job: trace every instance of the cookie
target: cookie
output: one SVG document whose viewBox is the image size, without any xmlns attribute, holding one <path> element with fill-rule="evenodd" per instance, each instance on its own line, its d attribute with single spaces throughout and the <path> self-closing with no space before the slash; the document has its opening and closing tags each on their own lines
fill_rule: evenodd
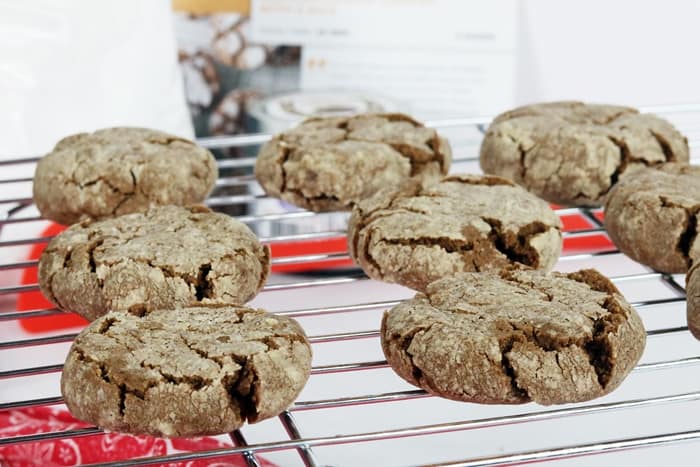
<svg viewBox="0 0 700 467">
<path fill-rule="evenodd" d="M 311 348 L 301 327 L 292 319 L 249 308 L 226 306 L 156 310 L 142 318 L 128 313 L 112 312 L 92 323 L 78 335 L 69 351 L 61 379 L 61 392 L 70 411 L 76 418 L 108 430 L 134 434 L 173 437 L 211 435 L 232 432 L 247 421 L 252 423 L 277 415 L 290 405 L 301 391 L 310 374 Z"/>
<path fill-rule="evenodd" d="M 434 131 L 403 114 L 361 114 L 353 117 L 311 118 L 293 129 L 275 136 L 260 149 L 255 169 L 256 177 L 267 194 L 313 211 L 349 210 L 354 203 L 370 196 L 385 186 L 395 185 L 411 177 L 428 180 L 447 174 L 451 160 L 451 152 L 448 142 Z"/>
<path fill-rule="evenodd" d="M 560 220 L 545 202 L 508 180 L 493 176 L 465 175 L 446 176 L 441 182 L 424 186 L 411 181 L 396 189 L 389 188 L 358 204 L 353 210 L 348 227 L 348 242 L 351 256 L 371 278 L 401 284 L 422 292 L 430 282 L 461 272 L 474 272 L 496 270 L 515 264 L 546 270 L 552 269 L 560 254 L 562 241 Z"/>
<path fill-rule="evenodd" d="M 696 339 L 700 340 L 700 273 L 697 272 L 700 267 L 700 262 L 696 262 L 694 265 L 689 271 L 686 277 L 687 309 L 687 321 L 689 330 Z"/>
<path fill-rule="evenodd" d="M 605 227 L 610 237 L 619 249 L 634 260 L 665 273 L 683 273 L 688 271 L 693 259 L 700 255 L 700 242 L 696 241 L 698 220 L 700 209 L 700 167 L 676 163 L 669 163 L 659 167 L 659 170 L 646 169 L 637 171 L 631 176 L 620 182 L 611 190 L 605 205 Z"/>
<path fill-rule="evenodd" d="M 668 122 L 654 115 L 642 114 L 631 108 L 605 105 L 595 105 L 578 102 L 554 102 L 523 107 L 498 115 L 489 128 L 481 145 L 480 162 L 484 172 L 509 178 L 546 200 L 557 204 L 583 206 L 600 206 L 609 190 L 630 168 L 652 166 L 671 161 L 686 162 L 690 159 L 687 139 Z"/>
<path fill-rule="evenodd" d="M 381 328 L 382 347 L 390 365 L 403 379 L 438 396 L 456 400 L 492 404 L 515 404 L 533 401 L 543 405 L 580 402 L 604 395 L 616 388 L 633 368 L 643 353 L 646 336 L 641 319 L 609 280 L 593 269 L 568 274 L 554 273 L 548 275 L 532 270 L 505 270 L 498 273 L 466 273 L 429 284 L 425 295 L 420 293 L 385 313 Z"/>
<path fill-rule="evenodd" d="M 82 133 L 67 137 L 60 141 L 53 150 L 39 161 L 35 171 L 33 189 L 34 200 L 41 214 L 48 219 L 67 225 L 88 218 L 98 219 L 136 212 L 145 212 L 150 206 L 167 204 L 186 205 L 203 201 L 213 188 L 218 175 L 216 163 L 210 152 L 187 140 L 158 131 L 140 128 L 107 128 L 90 134 Z"/>
<path fill-rule="evenodd" d="M 269 271 L 269 249 L 261 244 L 247 226 L 224 214 L 211 212 L 207 207 L 154 207 L 146 213 L 135 213 L 101 221 L 86 221 L 72 226 L 54 238 L 41 255 L 38 267 L 40 288 L 44 295 L 61 309 L 73 311 L 92 321 L 112 310 L 126 310 L 140 315 L 155 310 L 215 303 L 240 304 L 251 300 L 264 285 Z"/>
</svg>

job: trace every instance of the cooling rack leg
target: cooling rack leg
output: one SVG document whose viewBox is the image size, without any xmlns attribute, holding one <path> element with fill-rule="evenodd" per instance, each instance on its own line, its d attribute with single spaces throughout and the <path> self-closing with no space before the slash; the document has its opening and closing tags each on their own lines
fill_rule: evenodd
<svg viewBox="0 0 700 467">
<path fill-rule="evenodd" d="M 584 208 L 580 209 L 581 214 L 585 216 L 594 226 L 599 228 L 603 228 L 603 224 L 593 213 L 590 209 L 589 209 Z"/>
<path fill-rule="evenodd" d="M 249 446 L 243 435 L 238 429 L 233 432 L 229 433 L 230 438 L 236 447 L 244 447 Z M 249 467 L 261 467 L 255 455 L 252 451 L 243 451 L 243 457 Z"/>
<path fill-rule="evenodd" d="M 684 297 L 686 296 L 686 291 L 681 284 L 678 284 L 678 283 L 672 275 L 668 274 L 662 274 L 662 280 L 663 280 L 674 290 Z"/>
<path fill-rule="evenodd" d="M 289 411 L 284 411 L 279 417 L 281 422 L 289 436 L 291 440 L 301 439 L 301 437 L 293 417 Z M 314 454 L 310 447 L 306 445 L 301 445 L 297 450 L 306 467 L 315 467 L 319 465 Z"/>
</svg>

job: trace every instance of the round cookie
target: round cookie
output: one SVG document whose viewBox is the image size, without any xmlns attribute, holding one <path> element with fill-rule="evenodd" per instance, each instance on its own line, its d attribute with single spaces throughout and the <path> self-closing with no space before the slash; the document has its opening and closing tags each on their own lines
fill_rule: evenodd
<svg viewBox="0 0 700 467">
<path fill-rule="evenodd" d="M 212 435 L 234 431 L 247 421 L 252 423 L 277 415 L 290 405 L 301 391 L 310 374 L 311 348 L 301 327 L 292 319 L 249 308 L 226 306 L 157 310 L 143 317 L 121 312 L 112 312 L 92 323 L 75 338 L 65 363 L 61 380 L 61 392 L 71 413 L 79 419 L 109 430 L 127 433 L 168 437 Z"/>
<path fill-rule="evenodd" d="M 609 190 L 630 168 L 656 165 L 671 161 L 686 162 L 690 159 L 687 139 L 668 122 L 654 115 L 641 114 L 635 109 L 615 106 L 586 104 L 579 102 L 554 102 L 521 107 L 497 116 L 487 131 L 481 146 L 480 163 L 484 172 L 509 178 L 546 200 L 563 205 L 600 206 Z"/>
<path fill-rule="evenodd" d="M 420 293 L 385 313 L 381 329 L 382 346 L 389 364 L 405 380 L 438 396 L 456 400 L 492 404 L 514 404 L 532 401 L 545 405 L 585 401 L 608 393 L 617 387 L 633 368 L 643 353 L 646 336 L 641 319 L 609 280 L 593 269 L 568 274 L 554 273 L 547 275 L 534 270 L 514 269 L 493 273 L 465 273 L 429 284 L 425 295 Z"/>
<path fill-rule="evenodd" d="M 349 210 L 354 203 L 370 196 L 385 186 L 394 185 L 410 177 L 424 179 L 437 178 L 447 173 L 451 160 L 451 150 L 447 141 L 431 129 L 402 114 L 362 114 L 352 117 L 312 118 L 288 131 L 277 135 L 262 147 L 258 156 L 255 171 L 257 179 L 267 194 L 314 211 Z"/>
<path fill-rule="evenodd" d="M 687 319 L 688 327 L 691 333 L 696 339 L 700 340 L 700 274 L 697 272 L 700 267 L 700 262 L 696 262 L 686 275 L 687 313 Z"/>
<path fill-rule="evenodd" d="M 164 206 L 152 208 L 148 212 L 131 214 L 101 221 L 86 221 L 72 226 L 54 238 L 41 255 L 38 267 L 40 288 L 44 295 L 61 309 L 73 311 L 91 321 L 111 310 L 125 310 L 139 315 L 154 310 L 214 303 L 240 304 L 251 300 L 265 283 L 269 269 L 269 249 L 261 244 L 247 226 L 224 214 L 215 213 L 204 207 L 189 207 Z"/>
<path fill-rule="evenodd" d="M 700 167 L 676 163 L 670 163 L 659 166 L 658 170 L 647 169 L 635 171 L 633 176 L 628 177 L 613 188 L 608 196 L 605 206 L 605 227 L 611 239 L 620 250 L 634 260 L 666 273 L 686 273 L 693 260 L 700 255 L 700 242 L 696 241 L 698 220 L 700 209 Z"/>
<path fill-rule="evenodd" d="M 33 189 L 34 200 L 41 214 L 48 219 L 67 225 L 89 218 L 98 219 L 136 212 L 143 212 L 153 205 L 186 205 L 203 201 L 213 188 L 218 175 L 216 163 L 211 153 L 190 141 L 158 131 L 140 128 L 107 128 L 90 134 L 84 133 L 69 136 L 58 142 L 54 149 L 40 160 L 35 171 Z"/>
<path fill-rule="evenodd" d="M 389 188 L 356 205 L 349 221 L 348 232 L 349 251 L 352 257 L 371 278 L 401 284 L 422 292 L 430 282 L 461 272 L 475 272 L 501 269 L 514 263 L 544 270 L 552 269 L 560 254 L 562 241 L 560 220 L 545 202 L 508 180 L 495 176 L 465 175 L 448 176 L 438 183 L 423 186 L 411 181 L 398 188 Z"/>
</svg>

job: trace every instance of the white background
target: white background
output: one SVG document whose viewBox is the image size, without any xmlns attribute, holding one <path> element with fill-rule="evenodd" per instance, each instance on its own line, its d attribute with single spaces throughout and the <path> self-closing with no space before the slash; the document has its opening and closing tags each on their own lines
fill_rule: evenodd
<svg viewBox="0 0 700 467">
<path fill-rule="evenodd" d="M 641 1 L 625 0 L 608 1 L 602 0 L 570 1 L 544 0 L 525 0 L 520 3 L 517 63 L 516 98 L 517 103 L 559 99 L 579 99 L 644 106 L 642 105 L 700 102 L 700 62 L 698 50 L 700 43 L 700 2 L 692 0 Z"/>
</svg>

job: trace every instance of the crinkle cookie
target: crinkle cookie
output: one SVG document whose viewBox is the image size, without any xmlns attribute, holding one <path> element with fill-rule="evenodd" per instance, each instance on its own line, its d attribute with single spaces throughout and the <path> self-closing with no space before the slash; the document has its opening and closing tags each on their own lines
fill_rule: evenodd
<svg viewBox="0 0 700 467">
<path fill-rule="evenodd" d="M 403 114 L 361 114 L 353 117 L 312 118 L 288 131 L 277 135 L 270 141 L 263 145 L 259 153 L 255 169 L 257 179 L 267 194 L 314 211 L 349 210 L 354 203 L 370 196 L 385 186 L 395 185 L 412 176 L 424 180 L 444 176 L 450 168 L 451 152 L 448 142 L 435 131 Z"/>
<path fill-rule="evenodd" d="M 204 207 L 189 207 L 164 206 L 153 208 L 145 213 L 137 213 L 99 221 L 86 221 L 72 226 L 54 238 L 41 255 L 39 263 L 39 285 L 44 295 L 61 309 L 73 311 L 91 321 L 113 310 L 122 310 L 141 315 L 154 310 L 214 303 L 241 304 L 251 300 L 264 285 L 269 271 L 269 249 L 261 244 L 247 226 L 225 214 L 215 213 Z"/>
<path fill-rule="evenodd" d="M 700 273 L 698 273 L 698 269 L 700 269 L 700 262 L 696 262 L 687 274 L 686 278 L 687 308 L 687 321 L 689 330 L 696 339 L 700 340 Z"/>
<path fill-rule="evenodd" d="M 41 214 L 48 219 L 67 225 L 89 218 L 99 219 L 137 212 L 143 212 L 155 205 L 185 205 L 202 202 L 213 188 L 218 175 L 215 159 L 209 151 L 188 140 L 158 131 L 141 128 L 118 127 L 99 130 L 93 133 L 81 133 L 67 137 L 58 142 L 54 149 L 40 160 L 35 171 L 33 187 L 34 200 Z"/>
<path fill-rule="evenodd" d="M 513 404 L 533 401 L 543 405 L 580 402 L 604 395 L 618 387 L 640 358 L 644 349 L 646 336 L 641 319 L 609 280 L 593 269 L 566 274 L 554 273 L 548 275 L 534 270 L 504 270 L 499 273 L 466 273 L 429 284 L 425 294 L 420 294 L 385 313 L 381 328 L 382 347 L 390 366 L 405 380 L 438 396 L 456 400 L 492 404 Z"/>
<path fill-rule="evenodd" d="M 562 241 L 560 220 L 545 202 L 508 180 L 493 176 L 465 175 L 446 176 L 441 182 L 424 186 L 415 182 L 408 182 L 397 188 L 389 188 L 355 206 L 349 222 L 348 233 L 349 250 L 352 257 L 371 278 L 401 284 L 422 292 L 430 282 L 462 272 L 497 270 L 515 264 L 546 270 L 551 269 L 559 257 Z"/>
<path fill-rule="evenodd" d="M 580 102 L 553 102 L 522 107 L 498 115 L 489 128 L 481 145 L 480 162 L 484 172 L 509 178 L 550 202 L 566 205 L 587 206 L 600 206 L 609 190 L 631 168 L 657 165 L 667 162 L 686 162 L 690 159 L 687 139 L 665 120 L 651 114 L 641 114 L 635 109 L 617 106 L 585 104 Z"/>
<path fill-rule="evenodd" d="M 605 205 L 605 227 L 610 237 L 619 249 L 634 260 L 665 273 L 685 273 L 700 254 L 700 244 L 697 240 L 698 218 L 700 210 L 700 167 L 674 163 L 660 165 L 658 170 L 640 170 L 619 183 L 611 190 Z"/>
<path fill-rule="evenodd" d="M 112 312 L 95 321 L 79 334 L 68 353 L 61 380 L 61 389 L 66 405 L 75 417 L 105 429 L 127 433 L 168 437 L 179 437 L 221 434 L 235 430 L 247 421 L 252 423 L 277 415 L 290 405 L 299 394 L 309 377 L 311 361 L 311 348 L 301 327 L 292 319 L 244 307 L 225 306 L 158 310 L 142 317 L 128 313 Z"/>
</svg>

